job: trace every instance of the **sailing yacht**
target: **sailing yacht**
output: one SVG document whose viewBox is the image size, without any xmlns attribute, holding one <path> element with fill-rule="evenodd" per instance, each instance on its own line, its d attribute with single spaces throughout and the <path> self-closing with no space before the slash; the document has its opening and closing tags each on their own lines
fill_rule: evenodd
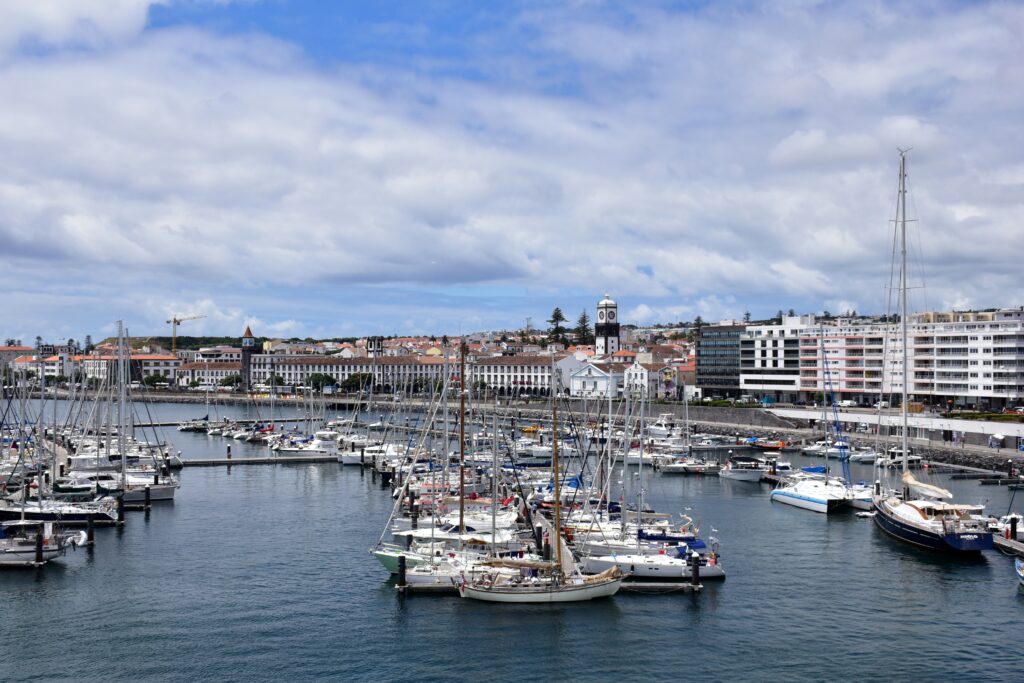
<svg viewBox="0 0 1024 683">
<path fill-rule="evenodd" d="M 586 601 L 613 595 L 620 589 L 624 574 L 615 566 L 597 575 L 587 576 L 580 574 L 562 535 L 561 496 L 556 494 L 553 498 L 553 526 L 548 528 L 555 550 L 555 562 L 510 559 L 490 561 L 494 566 L 518 569 L 519 573 L 510 577 L 488 572 L 472 578 L 462 576 L 457 584 L 461 598 L 500 603 L 554 603 Z M 559 464 L 559 438 L 552 440 L 552 471 L 554 491 L 561 491 Z M 557 405 L 557 385 L 552 393 L 552 432 L 559 435 Z"/>
<path fill-rule="evenodd" d="M 982 506 L 958 505 L 946 501 L 953 497 L 949 491 L 940 487 L 920 482 L 908 470 L 910 448 L 908 440 L 909 429 L 908 410 L 908 340 L 906 209 L 906 151 L 900 151 L 898 206 L 899 241 L 901 260 L 899 291 L 900 297 L 900 334 L 903 370 L 901 410 L 902 422 L 902 439 L 899 453 L 902 457 L 902 493 L 882 491 L 881 483 L 876 481 L 873 503 L 876 514 L 873 519 L 883 531 L 894 538 L 919 547 L 961 554 L 973 553 L 992 548 L 993 540 L 984 517 Z"/>
</svg>

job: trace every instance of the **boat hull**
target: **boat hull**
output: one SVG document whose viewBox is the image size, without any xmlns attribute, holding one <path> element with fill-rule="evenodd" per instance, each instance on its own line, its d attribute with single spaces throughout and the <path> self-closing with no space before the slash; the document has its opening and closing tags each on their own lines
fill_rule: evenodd
<svg viewBox="0 0 1024 683">
<path fill-rule="evenodd" d="M 993 547 L 991 533 L 982 533 L 976 532 L 939 534 L 907 523 L 889 514 L 884 504 L 876 501 L 873 506 L 876 513 L 873 519 L 882 531 L 895 538 L 918 547 L 941 552 L 957 554 L 975 554 Z"/>
<path fill-rule="evenodd" d="M 162 485 L 150 485 L 150 502 L 165 501 L 173 501 L 175 496 L 176 486 L 160 484 Z M 126 503 L 144 503 L 146 499 L 145 487 L 139 488 L 130 488 L 124 492 L 124 499 Z"/>
<path fill-rule="evenodd" d="M 1022 588 L 1024 586 L 1024 561 L 1019 558 L 1015 558 L 1015 570 Z"/>
<path fill-rule="evenodd" d="M 803 495 L 790 491 L 782 489 L 771 491 L 770 497 L 770 501 L 782 503 L 803 509 L 825 514 L 836 511 L 845 506 L 846 500 L 819 498 Z"/>
<path fill-rule="evenodd" d="M 498 603 L 545 604 L 586 601 L 613 596 L 619 589 L 622 582 L 621 578 L 586 584 L 553 586 L 547 585 L 536 587 L 522 585 L 513 587 L 477 587 L 465 582 L 458 587 L 462 598 Z"/>
<path fill-rule="evenodd" d="M 723 468 L 718 471 L 718 476 L 724 478 L 738 481 L 759 482 L 764 474 L 763 470 L 755 469 L 741 469 Z"/>
<path fill-rule="evenodd" d="M 599 573 L 615 567 L 624 574 L 628 575 L 630 579 L 672 581 L 684 582 L 692 580 L 692 565 L 679 558 L 661 559 L 666 556 L 643 555 L 637 556 L 618 555 L 617 556 L 590 557 L 583 561 L 587 572 Z M 725 572 L 722 565 L 705 561 L 699 565 L 699 579 L 725 579 Z"/>
</svg>

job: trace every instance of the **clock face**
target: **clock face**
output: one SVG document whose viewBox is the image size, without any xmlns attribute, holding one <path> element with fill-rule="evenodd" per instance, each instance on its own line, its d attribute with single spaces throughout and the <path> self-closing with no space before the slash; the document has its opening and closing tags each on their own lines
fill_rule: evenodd
<svg viewBox="0 0 1024 683">
<path fill-rule="evenodd" d="M 600 310 L 598 316 L 599 320 L 600 321 L 604 321 L 605 317 L 605 313 L 603 310 L 601 312 Z"/>
<path fill-rule="evenodd" d="M 615 320 L 615 311 L 609 311 L 608 314 L 608 318 L 611 322 Z"/>
</svg>

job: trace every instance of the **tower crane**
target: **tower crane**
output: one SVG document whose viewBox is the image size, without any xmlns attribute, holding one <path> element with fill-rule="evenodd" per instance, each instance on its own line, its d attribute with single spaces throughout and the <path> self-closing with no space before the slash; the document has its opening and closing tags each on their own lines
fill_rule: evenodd
<svg viewBox="0 0 1024 683">
<path fill-rule="evenodd" d="M 192 316 L 184 316 L 180 317 L 174 316 L 165 323 L 172 325 L 172 354 L 176 355 L 176 338 L 177 326 L 182 322 L 206 318 L 206 315 L 196 315 Z"/>
</svg>

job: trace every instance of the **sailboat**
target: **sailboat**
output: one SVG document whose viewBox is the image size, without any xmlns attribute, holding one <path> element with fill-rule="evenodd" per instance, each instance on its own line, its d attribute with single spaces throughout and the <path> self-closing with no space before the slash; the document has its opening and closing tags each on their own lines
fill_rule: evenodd
<svg viewBox="0 0 1024 683">
<path fill-rule="evenodd" d="M 902 495 L 895 492 L 883 492 L 880 482 L 876 481 L 873 501 L 876 524 L 887 534 L 899 540 L 923 548 L 960 554 L 976 553 L 993 547 L 992 535 L 982 514 L 983 506 L 959 505 L 944 501 L 952 499 L 952 493 L 940 487 L 920 482 L 908 470 L 909 441 L 908 398 L 909 371 L 907 350 L 908 344 L 906 208 L 906 151 L 900 150 L 898 202 L 898 218 L 901 260 L 899 289 L 900 299 L 900 333 L 903 372 L 901 409 L 902 425 L 901 443 L 902 465 Z"/>
<path fill-rule="evenodd" d="M 554 603 L 586 601 L 613 595 L 619 590 L 623 579 L 622 573 L 615 566 L 597 575 L 585 576 L 578 572 L 573 557 L 562 536 L 561 496 L 555 495 L 553 503 L 554 513 L 553 528 L 549 529 L 555 548 L 555 562 L 511 559 L 490 561 L 488 565 L 497 568 L 518 569 L 519 573 L 511 576 L 488 572 L 470 579 L 462 575 L 458 584 L 459 593 L 462 598 L 501 603 Z M 552 456 L 553 490 L 559 491 L 559 432 L 557 414 L 558 388 L 557 374 L 552 393 L 552 430 L 554 434 Z"/>
<path fill-rule="evenodd" d="M 62 531 L 59 525 L 53 522 L 42 522 L 18 520 L 0 523 L 0 567 L 19 566 L 37 566 L 64 555 L 68 547 L 86 544 L 87 536 L 85 531 L 67 532 Z"/>
</svg>

